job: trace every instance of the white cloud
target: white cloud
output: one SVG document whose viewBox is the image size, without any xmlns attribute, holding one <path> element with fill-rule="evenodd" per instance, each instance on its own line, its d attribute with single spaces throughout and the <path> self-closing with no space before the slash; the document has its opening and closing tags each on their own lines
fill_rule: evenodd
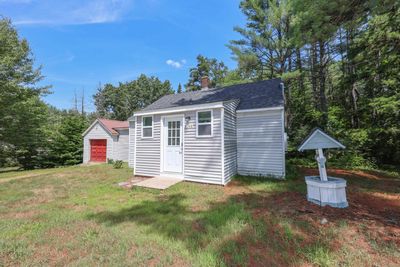
<svg viewBox="0 0 400 267">
<path fill-rule="evenodd" d="M 186 64 L 186 60 L 184 59 L 183 59 L 179 61 L 175 61 L 171 59 L 168 59 L 166 62 L 166 64 L 175 68 L 179 68 L 183 67 L 184 64 Z"/>
<path fill-rule="evenodd" d="M 25 0 L 24 9 L 22 9 L 14 17 L 13 22 L 17 25 L 33 25 L 37 24 L 46 25 L 70 25 L 83 24 L 110 23 L 120 20 L 131 11 L 133 4 L 133 0 L 87 0 L 81 1 L 77 0 L 67 1 L 54 1 L 50 0 L 34 1 Z M 16 0 L 7 3 L 11 4 L 17 4 Z M 18 0 L 21 4 L 24 0 Z"/>
</svg>

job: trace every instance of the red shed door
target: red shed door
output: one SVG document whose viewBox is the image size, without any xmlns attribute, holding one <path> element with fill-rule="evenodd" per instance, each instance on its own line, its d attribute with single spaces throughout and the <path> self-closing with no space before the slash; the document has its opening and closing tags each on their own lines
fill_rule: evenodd
<svg viewBox="0 0 400 267">
<path fill-rule="evenodd" d="M 105 162 L 106 160 L 106 156 L 107 140 L 105 139 L 97 139 L 95 140 L 90 140 L 91 151 L 90 155 L 90 161 L 99 162 Z"/>
</svg>

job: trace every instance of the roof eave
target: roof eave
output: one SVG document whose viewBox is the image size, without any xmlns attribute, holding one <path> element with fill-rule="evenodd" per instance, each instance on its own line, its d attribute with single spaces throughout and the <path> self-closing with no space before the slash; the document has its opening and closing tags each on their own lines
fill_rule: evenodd
<svg viewBox="0 0 400 267">
<path fill-rule="evenodd" d="M 208 108 L 219 108 L 223 107 L 223 105 L 224 101 L 217 101 L 219 102 L 214 102 L 202 104 L 192 105 L 187 105 L 170 108 L 161 109 L 157 109 L 148 111 L 141 111 L 137 112 L 133 115 L 134 117 L 147 115 L 151 115 L 169 113 L 182 112 Z"/>
</svg>

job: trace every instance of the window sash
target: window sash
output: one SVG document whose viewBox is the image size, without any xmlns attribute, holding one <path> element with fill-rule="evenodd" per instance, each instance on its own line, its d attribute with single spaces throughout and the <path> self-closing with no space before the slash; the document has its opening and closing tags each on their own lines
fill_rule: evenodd
<svg viewBox="0 0 400 267">
<path fill-rule="evenodd" d="M 145 116 L 143 117 L 142 118 L 142 138 L 152 138 L 153 136 L 153 117 L 151 116 Z M 147 136 L 144 135 L 144 129 L 151 129 L 151 135 Z M 151 125 L 145 125 L 146 118 L 150 118 Z"/>
<path fill-rule="evenodd" d="M 209 110 L 205 111 L 198 111 L 196 115 L 196 136 L 199 137 L 212 137 L 213 133 L 213 121 L 212 116 L 213 118 L 213 114 L 212 110 Z M 201 125 L 210 125 L 210 134 L 200 134 L 199 127 L 199 126 L 203 126 Z M 200 113 L 206 113 L 206 112 L 210 114 L 210 121 L 208 122 L 200 122 L 199 117 L 200 119 Z"/>
<path fill-rule="evenodd" d="M 197 121 L 199 124 L 204 123 L 211 123 L 212 119 L 212 115 L 211 111 L 199 111 L 197 114 Z M 206 116 L 208 117 L 206 117 L 200 118 L 200 114 L 203 113 L 209 113 L 209 119 L 207 114 Z M 205 121 L 200 121 L 202 120 L 207 120 Z"/>
<path fill-rule="evenodd" d="M 144 116 L 143 119 L 143 126 L 146 127 L 152 127 L 153 123 L 153 121 L 152 116 Z M 146 119 L 150 119 L 150 125 L 146 125 Z"/>
</svg>

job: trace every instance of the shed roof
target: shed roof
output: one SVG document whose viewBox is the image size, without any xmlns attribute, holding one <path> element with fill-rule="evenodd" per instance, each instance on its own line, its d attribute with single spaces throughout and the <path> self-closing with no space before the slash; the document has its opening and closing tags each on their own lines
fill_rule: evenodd
<svg viewBox="0 0 400 267">
<path fill-rule="evenodd" d="M 118 135 L 119 134 L 117 130 L 118 129 L 125 129 L 129 128 L 129 122 L 127 121 L 125 121 L 111 120 L 107 119 L 99 118 L 98 120 L 110 133 L 114 135 Z"/>
<path fill-rule="evenodd" d="M 299 151 L 308 150 L 312 150 L 322 148 L 320 149 L 333 148 L 340 148 L 344 149 L 346 147 L 338 141 L 332 137 L 330 136 L 319 128 L 314 128 L 311 132 L 304 140 L 298 149 Z"/>
<path fill-rule="evenodd" d="M 109 133 L 112 135 L 119 135 L 117 129 L 128 129 L 129 127 L 129 123 L 128 121 L 124 121 L 110 120 L 106 119 L 98 118 L 82 133 L 82 136 L 84 136 L 98 123 Z"/>
<path fill-rule="evenodd" d="M 152 111 L 162 109 L 193 105 L 203 104 L 238 99 L 240 100 L 237 110 L 250 109 L 254 109 L 276 107 L 284 106 L 283 92 L 281 85 L 281 79 L 270 79 L 272 80 L 267 80 L 249 83 L 234 85 L 223 87 L 204 90 L 184 92 L 185 93 L 167 95 L 162 97 L 140 111 Z"/>
</svg>

